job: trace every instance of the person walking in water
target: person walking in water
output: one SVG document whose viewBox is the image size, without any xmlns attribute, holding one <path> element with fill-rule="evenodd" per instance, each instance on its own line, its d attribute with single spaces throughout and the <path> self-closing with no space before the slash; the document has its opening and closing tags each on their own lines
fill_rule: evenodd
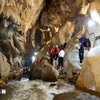
<svg viewBox="0 0 100 100">
<path fill-rule="evenodd" d="M 59 58 L 58 63 L 60 68 L 61 67 L 62 69 L 63 65 L 63 61 L 65 53 L 62 47 L 61 50 L 59 53 Z"/>
</svg>

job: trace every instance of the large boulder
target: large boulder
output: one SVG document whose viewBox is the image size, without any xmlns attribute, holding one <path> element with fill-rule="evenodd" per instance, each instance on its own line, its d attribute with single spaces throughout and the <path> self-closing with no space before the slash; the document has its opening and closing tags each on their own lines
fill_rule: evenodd
<svg viewBox="0 0 100 100">
<path fill-rule="evenodd" d="M 0 52 L 0 69 L 1 79 L 3 77 L 7 77 L 9 75 L 10 69 L 10 65 L 7 61 L 6 57 Z"/>
<path fill-rule="evenodd" d="M 71 92 L 59 94 L 54 97 L 53 100 L 100 100 L 100 98 L 97 97 L 89 94 L 87 93 L 80 93 L 79 91 L 77 92 Z"/>
<path fill-rule="evenodd" d="M 75 48 L 75 44 L 73 44 L 72 48 L 71 46 L 72 50 L 71 50 L 68 48 L 69 51 L 68 52 L 66 51 L 65 50 L 66 54 L 65 52 L 64 63 L 64 70 L 67 71 L 68 76 L 69 75 L 73 73 L 71 72 L 76 72 L 80 71 L 81 67 L 79 62 L 79 58 L 78 53 L 79 55 L 78 51 L 79 53 L 78 49 Z"/>
<path fill-rule="evenodd" d="M 100 95 L 100 70 L 99 72 L 100 66 L 100 45 L 90 50 L 86 58 L 83 63 L 82 69 L 79 77 L 76 83 L 76 87 L 82 89 L 91 91 L 95 93 L 97 93 L 97 91 Z"/>
<path fill-rule="evenodd" d="M 7 61 L 6 57 L 0 52 L 0 88 L 4 88 L 6 84 L 4 84 L 8 82 L 8 78 L 10 70 L 10 66 Z"/>
<path fill-rule="evenodd" d="M 41 79 L 45 81 L 51 81 L 49 82 L 57 81 L 57 80 L 59 73 L 57 70 L 48 63 L 43 62 L 38 65 L 34 65 L 33 68 L 32 75 L 32 79 Z"/>
<path fill-rule="evenodd" d="M 81 68 L 76 67 L 78 66 L 73 65 L 73 63 L 72 63 L 67 59 L 65 62 L 64 67 L 64 71 L 68 73 L 67 74 L 68 76 L 72 75 L 73 72 L 78 73 L 80 72 Z"/>
</svg>

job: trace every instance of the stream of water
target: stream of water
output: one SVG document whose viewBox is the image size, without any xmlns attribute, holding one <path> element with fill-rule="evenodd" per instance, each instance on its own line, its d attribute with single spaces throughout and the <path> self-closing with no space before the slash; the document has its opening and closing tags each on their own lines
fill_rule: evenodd
<svg viewBox="0 0 100 100">
<path fill-rule="evenodd" d="M 61 93 L 73 91 L 75 90 L 75 87 L 73 85 L 69 84 L 66 83 L 64 86 L 58 87 L 58 83 L 56 82 L 45 82 L 41 80 L 38 80 L 28 81 L 28 79 L 23 79 L 20 81 L 10 81 L 7 85 L 7 89 L 6 87 L 7 92 L 6 95 L 0 95 L 0 100 L 52 100 L 54 96 L 55 95 Z M 52 86 L 49 85 L 52 84 L 56 84 Z"/>
</svg>

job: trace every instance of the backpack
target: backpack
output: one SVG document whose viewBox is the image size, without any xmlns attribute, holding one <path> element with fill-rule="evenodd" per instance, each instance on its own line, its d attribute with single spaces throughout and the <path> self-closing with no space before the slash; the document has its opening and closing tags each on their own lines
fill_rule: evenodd
<svg viewBox="0 0 100 100">
<path fill-rule="evenodd" d="M 81 44 L 85 47 L 91 47 L 91 43 L 89 39 L 85 39 L 87 40 L 85 41 Z"/>
</svg>

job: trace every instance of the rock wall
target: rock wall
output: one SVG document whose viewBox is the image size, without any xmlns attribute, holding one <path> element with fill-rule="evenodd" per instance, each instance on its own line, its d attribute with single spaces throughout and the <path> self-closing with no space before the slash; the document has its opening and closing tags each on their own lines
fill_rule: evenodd
<svg viewBox="0 0 100 100">
<path fill-rule="evenodd" d="M 0 66 L 3 71 L 0 72 L 0 74 L 4 74 L 4 72 L 5 68 L 8 70 L 7 72 L 6 76 L 7 74 L 8 76 L 10 68 L 12 70 L 13 70 L 17 68 L 21 68 L 23 65 L 23 61 L 21 60 L 25 60 L 22 58 L 25 58 L 24 55 L 29 52 L 27 48 L 26 50 L 27 42 L 30 46 L 32 41 L 30 42 L 27 41 L 31 40 L 31 37 L 29 37 L 31 32 L 29 32 L 29 28 L 30 29 L 35 25 L 37 20 L 39 17 L 40 13 L 44 6 L 44 0 L 37 0 L 39 1 L 31 0 L 1 0 L 0 3 L 0 35 L 0 50 L 6 57 L 7 58 L 6 60 L 4 59 L 4 61 L 2 60 L 1 66 Z M 9 62 L 4 66 L 3 67 L 3 63 L 6 63 L 6 61 Z M 5 66 L 7 65 L 8 64 L 8 69 Z M 5 72 L 6 74 L 6 71 Z"/>
<path fill-rule="evenodd" d="M 10 0 L 12 1 L 6 0 L 1 0 L 0 3 L 1 7 L 0 10 L 0 14 L 2 13 L 4 17 L 9 18 L 11 18 L 13 22 L 19 25 L 19 29 L 23 31 L 24 33 L 28 32 L 26 31 L 31 28 L 33 24 L 34 25 L 35 24 L 38 17 L 42 8 L 43 8 L 43 4 L 44 0 L 37 0 L 39 1 L 31 0 Z"/>
<path fill-rule="evenodd" d="M 0 52 L 0 75 L 1 79 L 3 77 L 8 77 L 10 70 L 10 65 L 7 61 L 6 57 Z"/>
<path fill-rule="evenodd" d="M 54 0 L 50 5 L 50 9 L 49 7 L 48 11 L 43 12 L 41 16 L 41 25 L 44 27 L 48 26 L 47 27 L 47 28 L 49 27 L 53 37 L 52 38 L 52 43 L 55 44 L 61 44 L 66 41 L 69 41 L 73 35 L 74 33 L 74 35 L 78 33 L 82 28 L 84 21 L 85 16 L 84 16 L 87 12 L 89 8 L 89 4 L 90 2 L 86 0 L 80 0 L 80 3 L 78 0 L 74 1 L 73 0 L 69 1 L 70 0 L 65 1 L 67 0 L 60 1 Z"/>
</svg>

